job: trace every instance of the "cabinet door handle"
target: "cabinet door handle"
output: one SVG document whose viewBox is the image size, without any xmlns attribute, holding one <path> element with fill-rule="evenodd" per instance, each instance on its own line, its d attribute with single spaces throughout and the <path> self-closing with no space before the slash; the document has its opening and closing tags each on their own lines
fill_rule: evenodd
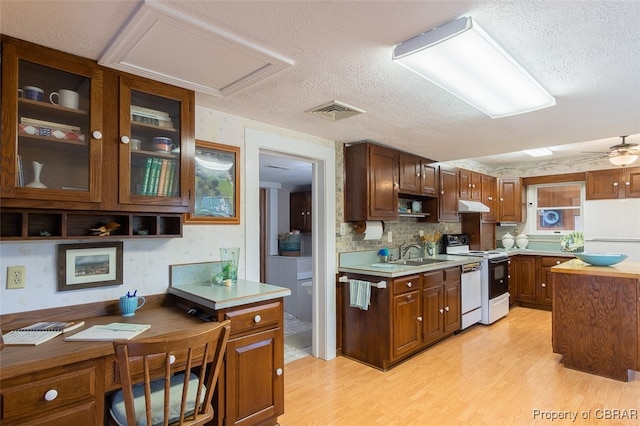
<svg viewBox="0 0 640 426">
<path fill-rule="evenodd" d="M 96 130 L 97 131 L 93 131 L 92 134 L 93 138 L 97 140 L 101 140 L 103 136 L 101 132 Z"/>
<path fill-rule="evenodd" d="M 410 301 L 414 299 L 413 298 L 412 295 L 407 295 L 406 297 L 406 301 Z"/>
<path fill-rule="evenodd" d="M 127 136 L 123 136 L 125 135 L 121 136 L 120 141 L 124 144 L 128 144 L 130 142 L 130 138 Z"/>
<path fill-rule="evenodd" d="M 408 288 L 412 287 L 412 282 L 408 282 L 406 283 L 407 287 L 410 287 Z"/>
<path fill-rule="evenodd" d="M 58 391 L 55 389 L 50 389 L 45 393 L 44 398 L 47 401 L 52 401 L 56 399 L 58 395 Z"/>
<path fill-rule="evenodd" d="M 443 191 L 442 189 L 440 193 L 443 195 L 444 195 L 445 191 L 444 193 L 444 189 Z"/>
<path fill-rule="evenodd" d="M 444 313 L 444 311 L 442 308 L 440 309 L 439 310 L 440 313 Z"/>
<path fill-rule="evenodd" d="M 449 307 L 447 306 L 446 305 L 445 309 L 448 313 L 449 311 Z"/>
<path fill-rule="evenodd" d="M 625 184 L 626 186 L 630 186 L 630 182 L 626 181 L 628 182 L 625 182 Z"/>
<path fill-rule="evenodd" d="M 423 317 L 419 316 L 418 318 L 417 316 L 417 320 L 421 322 L 423 321 Z"/>
<path fill-rule="evenodd" d="M 558 266 L 561 262 L 562 261 L 556 261 L 556 263 Z"/>
<path fill-rule="evenodd" d="M 544 289 L 546 287 L 546 283 L 542 283 L 541 285 Z"/>
<path fill-rule="evenodd" d="M 613 185 L 615 187 L 619 186 L 618 185 L 618 182 L 614 182 Z"/>
<path fill-rule="evenodd" d="M 276 374 L 277 376 L 281 376 L 283 373 L 283 369 L 281 368 L 277 368 L 276 370 Z"/>
<path fill-rule="evenodd" d="M 491 197 L 486 198 L 490 201 L 491 201 L 494 199 Z"/>
<path fill-rule="evenodd" d="M 170 355 L 169 358 L 169 364 L 174 364 L 176 360 L 176 359 L 175 355 Z"/>
<path fill-rule="evenodd" d="M 504 201 L 504 197 L 503 199 L 502 197 L 498 200 L 503 201 Z"/>
<path fill-rule="evenodd" d="M 256 323 L 260 323 L 262 318 L 261 317 L 260 315 L 256 315 L 254 318 L 254 322 Z"/>
</svg>

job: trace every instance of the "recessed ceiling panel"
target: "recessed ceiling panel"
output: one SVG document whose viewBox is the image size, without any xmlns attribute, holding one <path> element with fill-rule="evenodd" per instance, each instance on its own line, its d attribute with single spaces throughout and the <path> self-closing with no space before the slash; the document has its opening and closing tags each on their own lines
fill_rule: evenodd
<svg viewBox="0 0 640 426">
<path fill-rule="evenodd" d="M 207 94 L 226 96 L 255 83 L 292 65 L 293 61 L 242 40 L 234 36 L 177 13 L 163 6 L 148 1 L 143 3 L 99 60 L 99 64 Z"/>
</svg>

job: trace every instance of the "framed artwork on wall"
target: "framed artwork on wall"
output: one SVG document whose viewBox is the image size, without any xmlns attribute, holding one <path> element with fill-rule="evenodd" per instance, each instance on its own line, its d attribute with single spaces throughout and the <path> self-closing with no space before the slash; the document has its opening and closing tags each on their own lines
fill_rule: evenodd
<svg viewBox="0 0 640 426">
<path fill-rule="evenodd" d="M 123 257 L 123 244 L 120 240 L 115 242 L 104 242 L 73 244 L 62 244 L 57 246 L 58 280 L 58 290 L 62 291 L 119 285 L 123 285 L 123 271 L 122 267 Z"/>
<path fill-rule="evenodd" d="M 185 224 L 240 224 L 239 209 L 240 185 L 239 163 L 240 159 L 240 148 L 215 143 L 196 140 L 195 159 L 195 199 L 194 212 L 185 214 Z"/>
</svg>

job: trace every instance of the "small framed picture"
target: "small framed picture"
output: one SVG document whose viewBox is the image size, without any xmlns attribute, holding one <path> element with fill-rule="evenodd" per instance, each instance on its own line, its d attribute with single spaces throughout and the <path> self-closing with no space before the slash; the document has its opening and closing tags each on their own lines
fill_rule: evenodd
<svg viewBox="0 0 640 426">
<path fill-rule="evenodd" d="M 73 244 L 62 244 L 57 246 L 58 278 L 58 290 L 62 291 L 119 285 L 123 285 L 123 272 L 122 268 L 123 256 L 123 242 L 104 242 Z"/>
<path fill-rule="evenodd" d="M 185 224 L 240 224 L 239 209 L 240 185 L 239 163 L 240 151 L 239 147 L 228 146 L 215 143 L 196 140 L 195 161 L 195 201 L 194 212 L 185 215 Z"/>
</svg>

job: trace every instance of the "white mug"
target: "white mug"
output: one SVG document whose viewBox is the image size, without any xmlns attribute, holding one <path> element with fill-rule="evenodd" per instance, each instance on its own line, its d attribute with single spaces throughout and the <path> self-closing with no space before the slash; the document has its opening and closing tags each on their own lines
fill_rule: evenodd
<svg viewBox="0 0 640 426">
<path fill-rule="evenodd" d="M 62 89 L 57 92 L 52 92 L 49 97 L 50 102 L 57 105 L 68 108 L 75 109 L 79 109 L 79 95 L 77 92 L 65 89 Z M 54 95 L 57 98 L 54 102 Z"/>
</svg>

